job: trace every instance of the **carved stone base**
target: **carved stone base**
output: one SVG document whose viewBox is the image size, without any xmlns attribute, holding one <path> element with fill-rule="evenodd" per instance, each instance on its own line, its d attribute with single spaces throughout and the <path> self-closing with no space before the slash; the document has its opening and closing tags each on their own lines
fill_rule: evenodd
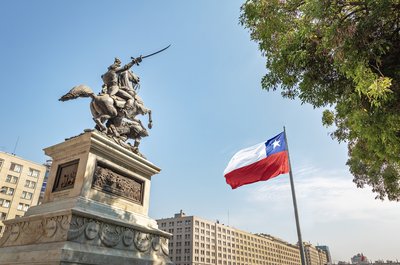
<svg viewBox="0 0 400 265">
<path fill-rule="evenodd" d="M 6 229 L 0 241 L 0 265 L 19 265 L 23 264 L 48 265 L 52 264 L 119 265 L 131 264 L 144 265 L 167 265 L 172 263 L 168 257 L 168 241 L 170 234 L 158 229 L 156 221 L 148 217 L 149 198 L 151 177 L 161 170 L 148 161 L 130 152 L 96 132 L 87 132 L 79 136 L 69 139 L 62 143 L 45 149 L 46 154 L 52 157 L 53 161 L 48 181 L 43 204 L 29 208 L 24 217 L 5 221 Z"/>
<path fill-rule="evenodd" d="M 114 219 L 103 218 L 75 210 L 61 212 L 46 216 L 32 216 L 6 221 L 6 229 L 3 236 L 0 240 L 0 264 L 88 264 L 104 265 L 119 264 L 142 264 L 151 265 L 172 264 L 168 257 L 168 238 L 157 231 L 124 223 Z"/>
</svg>

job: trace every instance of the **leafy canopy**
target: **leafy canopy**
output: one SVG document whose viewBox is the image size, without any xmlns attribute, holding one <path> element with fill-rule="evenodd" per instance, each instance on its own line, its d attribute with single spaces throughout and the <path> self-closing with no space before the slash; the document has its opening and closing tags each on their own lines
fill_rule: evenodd
<svg viewBox="0 0 400 265">
<path fill-rule="evenodd" d="M 371 186 L 379 199 L 400 200 L 400 21 L 400 0 L 247 0 L 241 8 L 240 23 L 250 31 L 251 39 L 257 42 L 262 53 L 265 57 L 267 72 L 261 81 L 263 89 L 270 90 L 280 89 L 283 97 L 300 99 L 302 103 L 309 103 L 316 108 L 326 107 L 321 122 L 326 126 L 333 126 L 332 137 L 340 142 L 347 141 L 349 158 L 347 163 L 358 187 Z"/>
</svg>

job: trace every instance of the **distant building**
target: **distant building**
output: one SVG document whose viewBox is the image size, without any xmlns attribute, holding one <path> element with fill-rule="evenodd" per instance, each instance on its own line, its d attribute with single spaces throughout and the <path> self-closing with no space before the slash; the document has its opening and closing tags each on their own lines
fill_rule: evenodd
<svg viewBox="0 0 400 265">
<path fill-rule="evenodd" d="M 170 257 L 176 265 L 206 265 L 210 264 L 223 265 L 246 265 L 250 264 L 271 265 L 297 265 L 301 264 L 298 246 L 294 245 L 272 236 L 264 234 L 254 234 L 247 232 L 216 222 L 206 220 L 202 218 L 194 216 L 186 216 L 182 211 L 171 218 L 166 218 L 157 220 L 159 228 L 174 235 L 169 242 L 169 249 Z"/>
<path fill-rule="evenodd" d="M 332 260 L 330 251 L 328 246 L 316 246 L 316 248 L 324 251 L 326 255 L 327 262 L 328 264 L 332 264 L 333 263 Z"/>
<path fill-rule="evenodd" d="M 323 265 L 327 263 L 321 263 L 320 256 L 318 249 L 309 243 L 303 243 L 304 245 L 304 252 L 306 260 L 307 265 Z"/>
<path fill-rule="evenodd" d="M 369 262 L 366 256 L 363 255 L 363 253 L 358 253 L 358 254 L 352 257 L 351 259 L 351 263 L 354 264 L 369 264 Z"/>
<path fill-rule="evenodd" d="M 38 204 L 42 204 L 41 203 L 44 198 L 44 196 L 47 185 L 48 178 L 52 162 L 52 160 L 48 160 L 43 164 L 46 168 L 46 171 L 44 177 L 43 183 L 41 188 L 39 202 Z"/>
<path fill-rule="evenodd" d="M 0 152 L 0 237 L 2 234 L 4 229 L 3 220 L 11 219 L 23 216 L 30 206 L 37 205 L 46 169 L 43 165 L 32 162 L 8 153 Z"/>
<path fill-rule="evenodd" d="M 379 260 L 377 261 L 373 262 L 375 263 L 371 263 L 369 264 L 378 265 L 400 265 L 400 262 L 398 261 L 393 261 L 389 260 L 383 261 L 384 260 Z"/>
<path fill-rule="evenodd" d="M 330 264 L 332 263 L 328 262 L 327 253 L 326 254 L 325 250 L 320 249 L 316 248 L 318 252 L 319 258 L 319 264 L 322 265 Z"/>
</svg>

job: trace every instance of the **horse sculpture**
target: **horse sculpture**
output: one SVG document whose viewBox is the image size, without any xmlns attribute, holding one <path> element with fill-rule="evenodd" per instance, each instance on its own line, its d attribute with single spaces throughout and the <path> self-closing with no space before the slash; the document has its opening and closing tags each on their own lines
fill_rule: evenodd
<svg viewBox="0 0 400 265">
<path fill-rule="evenodd" d="M 122 99 L 116 98 L 115 99 L 106 93 L 100 93 L 99 95 L 95 95 L 91 88 L 85 85 L 79 85 L 74 87 L 66 94 L 59 99 L 61 101 L 66 101 L 82 97 L 90 97 L 91 99 L 90 107 L 94 122 L 96 123 L 96 129 L 104 133 L 123 146 L 131 149 L 135 153 L 140 155 L 138 148 L 141 138 L 148 136 L 148 132 L 141 122 L 136 116 L 149 114 L 149 119 L 148 128 L 151 129 L 152 125 L 151 110 L 145 107 L 142 100 L 133 89 L 127 89 L 133 96 L 133 98 L 126 101 Z M 129 139 L 133 139 L 134 143 L 133 147 L 125 141 Z M 116 100 L 121 107 L 117 107 Z"/>
</svg>

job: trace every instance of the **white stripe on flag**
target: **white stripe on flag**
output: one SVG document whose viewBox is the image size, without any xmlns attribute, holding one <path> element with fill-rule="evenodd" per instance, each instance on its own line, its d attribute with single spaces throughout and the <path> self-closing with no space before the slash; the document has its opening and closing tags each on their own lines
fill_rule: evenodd
<svg viewBox="0 0 400 265">
<path fill-rule="evenodd" d="M 266 157 L 266 151 L 265 142 L 263 142 L 258 144 L 251 147 L 246 148 L 239 151 L 234 155 L 228 164 L 228 165 L 224 171 L 224 175 L 236 169 L 244 167 L 259 161 L 260 160 Z"/>
</svg>

